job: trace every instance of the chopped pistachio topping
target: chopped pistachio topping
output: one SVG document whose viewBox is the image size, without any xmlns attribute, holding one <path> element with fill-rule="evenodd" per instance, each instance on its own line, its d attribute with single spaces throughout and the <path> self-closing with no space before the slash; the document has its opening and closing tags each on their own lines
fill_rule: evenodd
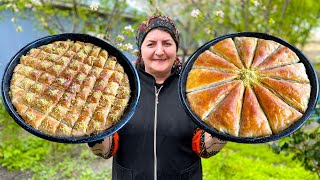
<svg viewBox="0 0 320 180">
<path fill-rule="evenodd" d="M 35 83 L 37 84 L 33 84 L 31 88 L 34 90 L 38 92 L 41 91 L 42 87 L 43 89 L 43 85 L 39 84 Z"/>
<path fill-rule="evenodd" d="M 61 113 L 63 111 L 63 107 L 60 105 L 59 105 L 55 107 L 54 112 L 59 113 Z"/>
<path fill-rule="evenodd" d="M 34 121 L 36 118 L 36 116 L 31 112 L 26 112 L 26 115 L 27 119 L 31 120 L 29 121 Z"/>
<path fill-rule="evenodd" d="M 257 70 L 249 69 L 242 69 L 240 72 L 239 76 L 242 81 L 243 81 L 245 86 L 250 86 L 251 84 L 251 83 L 259 81 L 258 80 L 258 75 L 256 71 Z"/>
<path fill-rule="evenodd" d="M 61 124 L 60 129 L 63 133 L 64 134 L 68 132 L 68 129 L 66 125 L 62 125 Z"/>
<path fill-rule="evenodd" d="M 79 65 L 78 61 L 72 61 L 72 63 L 70 63 L 70 67 L 73 68 L 78 66 Z"/>
<path fill-rule="evenodd" d="M 86 71 L 90 70 L 90 66 L 85 64 L 83 67 L 85 71 Z"/>
<path fill-rule="evenodd" d="M 72 114 L 71 117 L 75 119 L 79 116 L 76 114 Z"/>
<path fill-rule="evenodd" d="M 86 124 L 85 123 L 81 121 L 81 122 L 78 123 L 75 127 L 76 130 L 86 130 Z"/>
<path fill-rule="evenodd" d="M 41 67 L 46 68 L 47 68 L 49 67 L 53 64 L 47 61 L 42 61 L 40 64 Z"/>
<path fill-rule="evenodd" d="M 106 114 L 106 110 L 102 109 L 98 111 L 97 110 L 98 115 L 102 116 L 102 115 Z"/>
<path fill-rule="evenodd" d="M 50 103 L 45 99 L 42 98 L 37 101 L 37 105 L 41 106 L 39 107 L 44 107 L 48 105 Z"/>
<path fill-rule="evenodd" d="M 54 89 L 50 89 L 48 92 L 48 93 L 50 96 L 54 96 L 58 94 L 59 90 L 57 89 L 52 90 Z"/>
<path fill-rule="evenodd" d="M 82 74 L 79 74 L 77 77 L 78 82 L 79 81 L 83 81 L 85 78 L 86 77 Z"/>
<path fill-rule="evenodd" d="M 97 85 L 101 86 L 102 84 L 103 86 L 104 82 L 105 81 L 101 80 L 97 82 Z"/>
<path fill-rule="evenodd" d="M 33 98 L 33 94 L 31 93 L 26 93 L 23 95 L 23 99 L 28 103 L 32 103 L 31 102 Z"/>
<path fill-rule="evenodd" d="M 97 91 L 93 93 L 93 97 L 95 98 L 99 98 L 100 97 L 102 93 L 99 91 Z"/>
<path fill-rule="evenodd" d="M 59 65 L 55 65 L 52 67 L 54 71 L 59 71 L 61 68 L 61 66 Z"/>
<path fill-rule="evenodd" d="M 64 84 L 67 80 L 63 78 L 58 78 L 57 81 L 60 85 Z"/>
<path fill-rule="evenodd" d="M 54 61 L 57 56 L 58 55 L 52 54 L 51 53 L 48 57 L 48 59 Z"/>
<path fill-rule="evenodd" d="M 71 75 L 74 71 L 70 69 L 69 68 L 66 72 L 66 74 Z"/>
</svg>

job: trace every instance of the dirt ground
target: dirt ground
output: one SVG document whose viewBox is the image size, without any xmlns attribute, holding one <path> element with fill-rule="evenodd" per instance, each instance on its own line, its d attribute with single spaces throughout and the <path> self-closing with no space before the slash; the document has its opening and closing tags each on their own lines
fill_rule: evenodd
<svg viewBox="0 0 320 180">
<path fill-rule="evenodd" d="M 0 179 L 3 180 L 18 180 L 31 178 L 32 174 L 29 172 L 13 171 L 15 172 L 9 171 L 5 168 L 1 166 L 0 167 Z"/>
</svg>

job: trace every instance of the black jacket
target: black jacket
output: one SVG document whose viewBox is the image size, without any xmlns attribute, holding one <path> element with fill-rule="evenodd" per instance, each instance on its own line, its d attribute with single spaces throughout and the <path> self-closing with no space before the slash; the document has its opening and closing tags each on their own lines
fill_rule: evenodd
<svg viewBox="0 0 320 180">
<path fill-rule="evenodd" d="M 195 152 L 192 151 L 192 139 L 194 130 L 196 126 L 184 110 L 180 102 L 178 92 L 178 81 L 179 75 L 173 74 L 165 81 L 158 95 L 157 114 L 155 119 L 156 99 L 156 94 L 155 79 L 143 70 L 137 67 L 141 85 L 141 90 L 140 99 L 135 113 L 129 122 L 122 128 L 118 131 L 119 135 L 119 148 L 113 159 L 113 163 L 112 176 L 113 180 L 150 180 L 155 179 L 155 174 L 158 180 L 197 180 L 202 179 L 202 170 L 201 161 Z M 156 130 L 156 153 L 154 153 L 154 134 Z M 156 120 L 156 129 L 154 126 Z M 154 173 L 154 169 L 158 170 Z"/>
</svg>

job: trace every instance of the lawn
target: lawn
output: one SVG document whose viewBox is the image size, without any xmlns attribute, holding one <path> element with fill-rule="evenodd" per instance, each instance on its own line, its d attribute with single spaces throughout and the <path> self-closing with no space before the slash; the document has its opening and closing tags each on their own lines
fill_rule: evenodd
<svg viewBox="0 0 320 180">
<path fill-rule="evenodd" d="M 243 144 L 233 143 L 229 142 L 223 149 L 222 151 L 215 156 L 208 159 L 202 159 L 203 167 L 204 180 L 222 180 L 229 179 L 227 180 L 240 179 L 253 180 L 260 179 L 258 180 L 271 179 L 279 179 L 302 180 L 300 179 L 311 180 L 318 179 L 318 176 L 316 174 L 306 170 L 301 166 L 301 162 L 297 161 L 293 161 L 290 156 L 286 156 L 282 154 L 277 154 L 273 153 L 271 148 L 266 144 Z"/>
</svg>

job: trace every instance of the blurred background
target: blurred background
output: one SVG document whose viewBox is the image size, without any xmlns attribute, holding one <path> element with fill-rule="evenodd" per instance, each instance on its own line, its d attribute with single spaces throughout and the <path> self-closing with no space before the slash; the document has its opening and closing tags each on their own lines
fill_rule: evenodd
<svg viewBox="0 0 320 180">
<path fill-rule="evenodd" d="M 316 0 L 152 0 L 20 0 L 0 0 L 0 74 L 2 79 L 4 69 L 12 57 L 22 48 L 29 43 L 47 35 L 71 32 L 90 34 L 106 40 L 120 49 L 133 62 L 136 58 L 135 31 L 139 23 L 155 13 L 159 12 L 174 19 L 181 34 L 180 44 L 178 55 L 183 62 L 187 61 L 189 56 L 205 43 L 219 36 L 231 33 L 242 32 L 263 32 L 279 37 L 300 49 L 313 65 L 316 71 L 320 74 L 320 3 Z M 246 144 L 228 143 L 226 147 L 214 157 L 202 160 L 205 180 L 222 179 L 320 179 L 320 123 L 319 119 L 320 111 L 318 104 L 316 109 L 305 125 L 290 136 L 274 142 L 259 144 Z M 111 179 L 111 166 L 112 158 L 107 160 L 96 157 L 90 152 L 85 144 L 64 144 L 47 141 L 34 136 L 25 131 L 13 121 L 1 103 L 0 108 L 0 180 L 22 179 Z"/>
</svg>

